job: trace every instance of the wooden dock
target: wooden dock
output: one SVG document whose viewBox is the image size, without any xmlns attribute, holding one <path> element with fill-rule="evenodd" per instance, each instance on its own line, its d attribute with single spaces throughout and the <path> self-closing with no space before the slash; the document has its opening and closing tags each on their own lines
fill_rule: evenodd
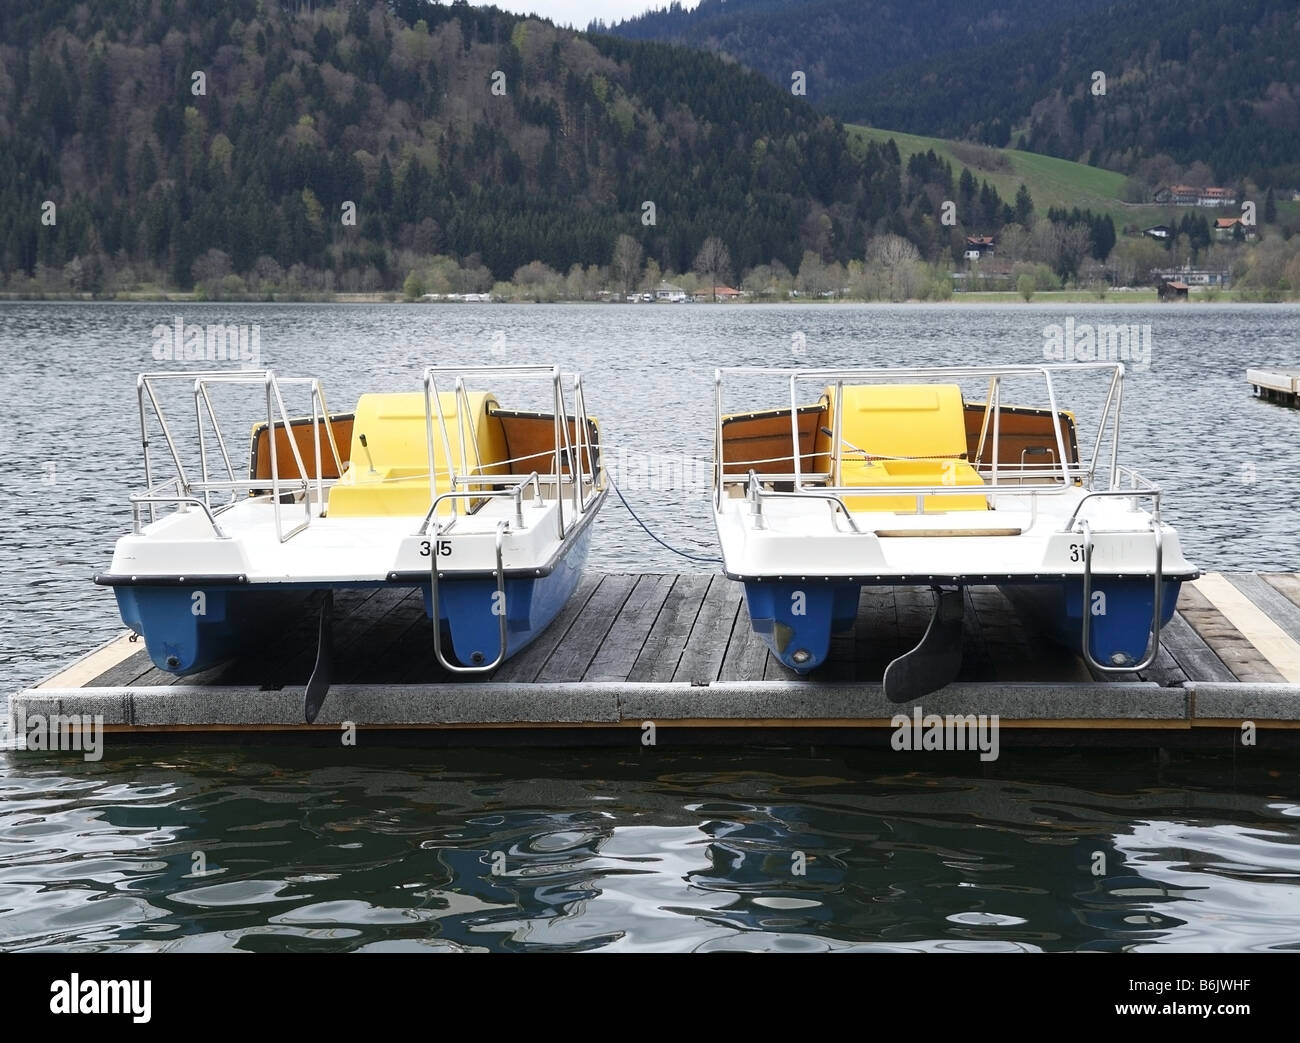
<svg viewBox="0 0 1300 1043">
<path fill-rule="evenodd" d="M 1247 381 L 1251 386 L 1255 395 L 1265 400 L 1295 407 L 1300 405 L 1300 370 L 1290 369 L 1277 370 L 1249 369 L 1245 372 Z"/>
<path fill-rule="evenodd" d="M 894 714 L 912 710 L 885 701 L 880 682 L 886 664 L 918 641 L 928 622 L 932 598 L 926 588 L 863 588 L 857 626 L 837 639 L 828 662 L 806 680 L 783 668 L 751 632 L 740 585 L 714 574 L 587 574 L 560 616 L 533 644 L 485 678 L 455 679 L 437 666 L 418 592 L 356 590 L 335 596 L 333 685 L 316 725 L 303 724 L 302 698 L 315 656 L 315 618 L 307 611 L 294 631 L 274 634 L 236 661 L 181 679 L 154 669 L 141 645 L 123 636 L 11 699 L 21 713 L 102 714 L 107 731 L 142 733 L 316 732 L 337 736 L 342 721 L 364 729 L 413 732 L 513 732 L 520 741 L 556 741 L 549 731 L 577 733 L 577 741 L 633 741 L 645 723 L 717 734 L 811 728 L 826 733 L 887 729 Z M 1246 720 L 1277 742 L 1300 739 L 1300 574 L 1210 573 L 1184 589 L 1156 661 L 1142 673 L 1093 675 L 1080 660 L 1038 633 L 995 588 L 970 588 L 965 593 L 964 666 L 956 683 L 922 701 L 926 713 L 999 714 L 1001 726 L 1078 745 L 1090 733 L 1108 743 L 1133 734 L 1164 743 L 1199 737 L 1230 745 Z"/>
</svg>

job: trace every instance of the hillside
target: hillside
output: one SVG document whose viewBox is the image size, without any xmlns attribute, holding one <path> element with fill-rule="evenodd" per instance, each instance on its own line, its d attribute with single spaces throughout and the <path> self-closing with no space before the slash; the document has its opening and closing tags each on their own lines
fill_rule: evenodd
<svg viewBox="0 0 1300 1043">
<path fill-rule="evenodd" d="M 1121 175 L 1047 157 L 847 127 L 733 60 L 673 45 L 578 33 L 492 9 L 409 0 L 228 1 L 214 13 L 197 0 L 52 0 L 36 8 L 0 7 L 0 292 L 9 295 L 193 292 L 209 298 L 326 296 L 333 293 L 476 294 L 535 300 L 624 295 L 664 278 L 733 283 L 762 299 L 849 292 L 872 299 L 945 295 L 967 266 L 968 237 L 998 236 L 997 263 L 1039 286 L 1145 281 L 1173 255 L 1229 263 L 1249 249 L 1214 239 L 1205 213 L 1182 213 L 1170 242 L 1118 238 L 1126 225 L 1168 215 L 1124 205 L 1130 185 Z M 1261 243 L 1260 287 L 1279 287 L 1291 256 Z"/>
<path fill-rule="evenodd" d="M 591 28 L 631 39 L 672 42 L 728 56 L 789 90 L 793 70 L 802 70 L 807 75 L 807 98 L 816 104 L 888 70 L 1012 38 L 1030 30 L 1059 23 L 1083 11 L 1100 8 L 1110 0 L 1077 0 L 1066 10 L 1034 0 L 984 0 L 977 4 L 964 0 L 703 0 L 690 11 L 676 4 L 610 25 L 597 21 Z"/>
<path fill-rule="evenodd" d="M 707 0 L 695 11 L 646 15 L 610 28 L 614 33 L 671 40 L 729 55 L 789 89 L 791 68 L 809 69 L 809 99 L 819 108 L 848 122 L 898 128 L 910 133 L 1004 145 L 1138 175 L 1150 186 L 1189 176 L 1194 182 L 1250 180 L 1263 188 L 1300 187 L 1300 5 L 1294 0 L 1116 0 L 1103 4 L 1040 5 L 947 3 L 942 0 L 866 3 L 817 0 L 779 5 L 760 0 Z M 1105 95 L 1093 94 L 1094 72 L 1106 74 Z"/>
<path fill-rule="evenodd" d="M 1030 150 L 1130 172 L 1143 170 L 1143 163 L 1164 155 L 1181 164 L 1202 163 L 1217 180 L 1247 177 L 1263 186 L 1300 184 L 1300 10 L 1295 0 L 1242 0 L 1229 6 L 1214 0 L 1124 0 L 1100 14 L 1078 16 L 1066 25 L 977 48 L 947 61 L 911 64 L 870 78 L 826 101 L 826 110 L 875 125 L 898 126 L 923 134 L 991 141 L 994 122 L 1010 123 L 1013 141 Z M 1106 94 L 1094 96 L 1091 87 L 1095 70 L 1106 74 Z"/>
<path fill-rule="evenodd" d="M 1005 198 L 1014 198 L 1020 184 L 1024 184 L 1039 210 L 1079 207 L 1110 216 L 1117 226 L 1154 224 L 1166 220 L 1172 211 L 1169 207 L 1132 205 L 1123 201 L 1125 175 L 1075 162 L 1014 149 L 1002 149 L 849 124 L 847 129 L 855 141 L 882 143 L 894 140 L 905 163 L 914 154 L 932 151 L 958 169 L 967 165 L 974 174 L 987 181 Z"/>
<path fill-rule="evenodd" d="M 493 9 L 419 2 L 283 4 L 230 0 L 214 10 L 196 0 L 52 0 L 0 8 L 0 277 L 65 271 L 69 288 L 95 291 L 134 279 L 176 287 L 267 284 L 325 291 L 395 289 L 421 259 L 447 253 L 471 275 L 457 289 L 484 289 L 536 260 L 557 270 L 610 264 L 615 238 L 630 234 L 663 269 L 688 270 L 707 236 L 721 236 L 738 271 L 776 259 L 793 268 L 810 247 L 829 259 L 847 260 L 885 216 L 898 164 L 882 150 L 854 151 L 841 127 L 754 73 L 705 53 L 571 32 Z"/>
</svg>

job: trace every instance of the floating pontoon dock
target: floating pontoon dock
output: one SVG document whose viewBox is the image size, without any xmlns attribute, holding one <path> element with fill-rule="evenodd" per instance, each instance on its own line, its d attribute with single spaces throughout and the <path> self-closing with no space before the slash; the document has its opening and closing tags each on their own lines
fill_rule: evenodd
<svg viewBox="0 0 1300 1043">
<path fill-rule="evenodd" d="M 828 663 L 805 680 L 782 668 L 750 629 L 740 585 L 715 574 L 587 574 L 561 614 L 537 641 L 483 680 L 454 680 L 437 666 L 420 595 L 387 589 L 342 592 L 335 602 L 333 686 L 315 725 L 303 724 L 303 694 L 315 658 L 316 616 L 305 610 L 298 630 L 274 635 L 239 659 L 180 680 L 153 667 L 141 645 L 124 635 L 11 699 L 14 714 L 103 714 L 105 731 L 157 738 L 166 735 L 232 741 L 239 736 L 275 742 L 298 732 L 337 744 L 342 721 L 375 738 L 405 733 L 420 742 L 639 743 L 647 721 L 682 741 L 844 741 L 885 745 L 892 716 L 913 710 L 884 700 L 880 682 L 886 663 L 915 644 L 929 621 L 932 599 L 926 588 L 863 588 L 856 628 L 840 637 Z M 1226 750 L 1241 742 L 1243 721 L 1253 721 L 1261 748 L 1300 743 L 1300 574 L 1210 573 L 1183 588 L 1176 616 L 1162 632 L 1162 649 L 1148 671 L 1094 678 L 1080 661 L 1038 635 L 995 587 L 966 589 L 963 666 L 958 682 L 922 701 L 925 714 L 999 714 L 1004 745 L 1022 741 L 1061 745 L 1203 745 Z"/>
<path fill-rule="evenodd" d="M 1300 406 L 1300 370 L 1275 370 L 1248 369 L 1245 377 L 1257 396 L 1268 401 L 1293 406 Z"/>
</svg>

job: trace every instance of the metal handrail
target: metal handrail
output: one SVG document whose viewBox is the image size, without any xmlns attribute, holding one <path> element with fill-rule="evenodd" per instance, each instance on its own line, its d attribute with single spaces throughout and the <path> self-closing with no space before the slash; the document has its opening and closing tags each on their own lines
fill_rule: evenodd
<svg viewBox="0 0 1300 1043">
<path fill-rule="evenodd" d="M 516 526 L 519 531 L 527 528 L 523 518 L 522 503 L 522 492 L 530 482 L 535 486 L 534 504 L 539 507 L 544 506 L 538 473 L 534 472 L 528 476 L 521 478 L 513 489 L 450 491 L 436 496 L 416 533 L 417 536 L 442 534 L 451 531 L 459 517 L 455 512 L 446 526 L 439 523 L 435 532 L 431 534 L 428 527 L 435 521 L 438 505 L 445 500 L 451 500 L 454 504 L 460 499 L 482 499 L 512 497 L 515 502 Z"/>
<path fill-rule="evenodd" d="M 506 522 L 498 522 L 495 541 L 495 568 L 496 590 L 493 609 L 499 620 L 499 646 L 497 655 L 490 663 L 466 666 L 451 662 L 443 651 L 441 641 L 441 630 L 439 614 L 439 583 L 437 554 L 430 554 L 431 609 L 434 652 L 441 666 L 450 672 L 463 674 L 488 672 L 501 664 L 504 660 L 508 649 L 507 614 L 503 557 L 503 544 Z"/>
<path fill-rule="evenodd" d="M 1153 500 L 1153 508 L 1152 517 L 1156 522 L 1160 522 L 1160 510 L 1161 490 L 1154 486 L 1149 489 L 1116 489 L 1102 490 L 1090 492 L 1081 497 L 1069 518 L 1060 531 L 1065 532 L 1073 531 L 1075 522 L 1082 508 L 1087 501 L 1096 498 L 1148 498 Z"/>
<path fill-rule="evenodd" d="M 1122 474 L 1129 472 L 1116 462 L 1124 365 L 1119 362 L 1089 363 L 995 366 L 890 368 L 802 369 L 751 367 L 716 368 L 714 375 L 715 421 L 715 509 L 720 510 L 726 484 L 749 480 L 748 475 L 727 474 L 723 453 L 723 382 L 726 375 L 783 377 L 789 381 L 792 449 L 790 458 L 794 473 L 762 476 L 765 481 L 792 481 L 795 495 L 823 495 L 827 493 L 868 497 L 898 495 L 971 495 L 976 488 L 963 486 L 853 487 L 838 484 L 842 458 L 843 396 L 840 392 L 846 381 L 987 378 L 990 384 L 976 454 L 977 470 L 990 476 L 983 489 L 995 510 L 1000 495 L 1031 495 L 1036 509 L 1038 495 L 1061 495 L 1081 484 L 1093 488 L 1105 436 L 1111 436 L 1110 478 L 1106 488 L 1115 490 Z M 1023 465 L 1003 464 L 1000 452 L 1002 383 L 1007 377 L 1039 377 L 1045 385 L 1053 425 L 1054 455 L 1059 462 L 1045 470 L 1029 470 Z M 1066 449 L 1054 379 L 1054 375 L 1084 371 L 1109 372 L 1111 376 L 1091 461 L 1086 469 L 1071 464 Z M 826 486 L 823 472 L 804 472 L 798 425 L 799 381 L 814 380 L 837 388 L 831 422 L 833 486 Z M 1052 479 L 1052 485 L 1038 485 L 1031 491 L 1024 489 L 1025 478 Z M 993 456 L 989 464 L 977 465 L 992 434 Z M 1000 480 L 1004 472 L 1012 479 L 1005 483 Z"/>
<path fill-rule="evenodd" d="M 322 473 L 321 429 L 323 425 L 338 472 L 343 468 L 320 381 L 315 378 L 277 378 L 272 369 L 242 372 L 217 371 L 144 373 L 137 376 L 137 395 L 145 473 L 146 493 L 133 498 L 149 507 L 150 523 L 157 522 L 156 504 L 173 503 L 183 510 L 201 500 L 210 518 L 235 504 L 234 497 L 213 510 L 211 493 L 261 489 L 267 481 L 248 482 L 236 478 L 233 460 L 210 393 L 211 384 L 261 385 L 264 389 L 271 475 L 269 479 L 277 538 L 282 544 L 307 527 L 312 521 L 311 495 L 303 495 L 304 521 L 287 531 L 283 528 L 282 487 L 286 482 L 280 475 L 276 429 L 291 430 L 290 417 L 281 391 L 282 386 L 306 386 L 310 391 L 314 446 L 316 499 L 323 507 L 327 485 Z M 156 383 L 191 381 L 200 474 L 197 481 L 192 479 L 181 457 L 173 431 L 155 388 Z M 149 420 L 150 411 L 161 430 L 175 468 L 177 496 L 158 495 L 150 451 Z M 204 424 L 205 413 L 229 478 L 215 480 L 209 472 L 207 437 Z M 289 481 L 291 491 L 309 493 L 311 483 L 296 438 L 288 438 L 289 448 L 298 469 L 298 479 Z"/>
<path fill-rule="evenodd" d="M 504 483 L 518 476 L 483 474 L 484 468 L 517 461 L 483 461 L 470 425 L 469 393 L 465 378 L 471 375 L 487 375 L 508 378 L 546 378 L 551 384 L 554 448 L 544 454 L 532 454 L 531 458 L 543 455 L 552 457 L 556 484 L 556 522 L 558 539 L 564 541 L 571 525 L 565 511 L 564 466 L 569 465 L 570 504 L 574 518 L 586 511 L 592 497 L 603 488 L 603 473 L 599 470 L 591 440 L 580 375 L 572 376 L 577 417 L 570 417 L 565 404 L 564 375 L 558 366 L 526 366 L 427 367 L 424 372 L 424 388 L 431 499 L 431 513 L 439 499 L 436 493 L 435 427 L 443 451 L 448 484 L 453 490 L 474 482 Z M 453 376 L 453 398 L 458 407 L 457 426 L 460 443 L 460 470 L 456 465 L 437 382 L 439 377 Z M 570 428 L 570 420 L 579 428 L 576 451 Z M 453 521 L 460 512 L 459 498 L 452 500 Z M 470 465 L 467 441 L 473 442 L 474 466 Z M 535 471 L 537 490 L 540 498 L 540 476 Z"/>
<path fill-rule="evenodd" d="M 1090 489 L 1095 481 L 1095 472 L 1112 404 L 1115 403 L 1116 415 L 1112 437 L 1112 452 L 1111 463 L 1112 475 L 1111 482 L 1114 483 L 1118 442 L 1118 433 L 1119 412 L 1122 405 L 1122 387 L 1123 367 L 1120 363 L 1112 378 L 1098 425 L 1091 462 L 1088 471 L 1087 484 Z"/>
<path fill-rule="evenodd" d="M 762 528 L 762 500 L 767 499 L 819 499 L 829 501 L 833 508 L 831 515 L 833 525 L 836 509 L 843 513 L 853 533 L 859 534 L 863 533 L 842 499 L 834 494 L 811 490 L 800 492 L 781 492 L 762 489 L 759 481 L 752 481 L 750 485 L 750 498 L 756 518 L 756 528 Z"/>
<path fill-rule="evenodd" d="M 795 479 L 792 472 L 755 472 L 751 467 L 750 471 L 724 474 L 723 482 L 729 484 L 743 484 L 749 481 L 750 475 L 754 475 L 764 482 L 791 482 Z M 823 480 L 829 480 L 832 476 L 830 471 L 824 472 L 809 472 L 804 475 L 805 478 Z M 732 461 L 732 463 L 759 463 L 763 461 Z"/>
<path fill-rule="evenodd" d="M 281 508 L 282 504 L 279 490 L 280 480 L 274 422 L 274 405 L 279 404 L 280 414 L 288 429 L 289 417 L 273 373 L 268 369 L 265 380 L 268 420 L 268 444 L 270 448 L 272 479 L 272 500 L 273 514 L 278 542 L 283 543 L 306 528 L 311 523 L 311 512 L 310 497 L 304 497 L 304 520 L 288 532 L 284 532 Z M 289 437 L 288 442 L 300 476 L 306 476 L 306 470 L 295 438 Z M 319 441 L 319 430 L 314 431 L 314 438 Z M 302 488 L 307 489 L 305 477 Z"/>
<path fill-rule="evenodd" d="M 1125 465 L 1117 465 L 1116 469 L 1118 477 L 1122 478 L 1128 476 L 1131 490 L 1141 488 L 1150 491 L 1158 491 L 1160 487 L 1135 469 Z"/>
<path fill-rule="evenodd" d="M 151 509 L 154 504 L 169 503 L 186 503 L 199 507 L 205 514 L 215 536 L 219 539 L 227 539 L 231 537 L 223 531 L 217 521 L 211 508 L 201 497 L 186 495 L 168 496 L 156 495 L 148 493 L 132 494 L 128 497 L 133 509 L 133 532 L 136 536 L 141 534 L 140 512 L 139 508 L 141 504 L 149 504 Z"/>
<path fill-rule="evenodd" d="M 591 440 L 590 423 L 585 404 L 585 392 L 581 374 L 574 374 L 574 406 L 581 437 L 579 443 L 580 458 L 576 470 L 577 474 L 589 473 L 593 476 L 588 490 L 587 483 L 583 483 L 581 506 L 582 511 L 586 511 L 591 501 L 603 487 L 603 476 L 599 483 L 596 478 L 597 465 Z M 587 472 L 583 472 L 581 455 L 585 452 Z M 575 470 L 571 464 L 571 474 Z"/>
</svg>

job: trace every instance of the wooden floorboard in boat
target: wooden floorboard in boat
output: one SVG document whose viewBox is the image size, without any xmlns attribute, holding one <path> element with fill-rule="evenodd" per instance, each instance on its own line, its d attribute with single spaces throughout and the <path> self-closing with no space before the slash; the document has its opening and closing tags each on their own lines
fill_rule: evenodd
<svg viewBox="0 0 1300 1043">
<path fill-rule="evenodd" d="M 782 666 L 752 629 L 740 584 L 715 574 L 586 574 L 554 622 L 528 647 L 484 679 L 501 682 L 657 682 L 696 683 L 798 680 L 798 675 Z M 431 683 L 458 679 L 437 666 L 420 591 L 372 588 L 340 591 L 335 598 L 333 641 L 334 683 L 363 684 Z M 1023 619 L 997 587 L 969 587 L 965 592 L 961 681 L 1066 683 L 1090 679 L 1082 662 L 1051 641 L 1031 619 Z M 1152 666 L 1138 674 L 1103 675 L 1107 681 L 1139 679 L 1169 686 L 1191 681 L 1279 682 L 1285 679 L 1263 653 L 1197 588 L 1184 584 L 1176 615 L 1162 631 L 1161 650 Z M 88 687 L 257 685 L 268 689 L 306 684 L 316 658 L 317 613 L 306 600 L 300 614 L 249 647 L 246 655 L 202 673 L 179 679 L 153 667 L 143 646 L 84 684 Z M 834 636 L 831 656 L 808 680 L 828 683 L 879 682 L 888 663 L 921 639 L 934 601 L 927 588 L 863 587 L 854 627 Z M 1290 639 L 1300 643 L 1300 575 L 1289 573 L 1224 573 L 1231 585 Z"/>
</svg>

